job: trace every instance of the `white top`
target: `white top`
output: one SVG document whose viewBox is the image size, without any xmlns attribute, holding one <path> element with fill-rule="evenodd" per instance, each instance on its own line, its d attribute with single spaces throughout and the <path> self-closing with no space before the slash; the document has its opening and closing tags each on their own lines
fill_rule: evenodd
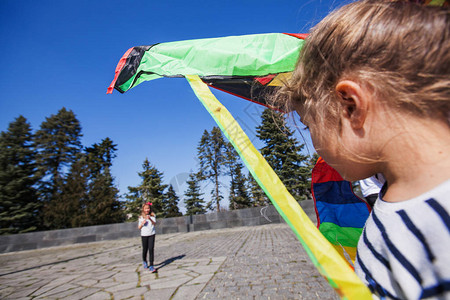
<svg viewBox="0 0 450 300">
<path fill-rule="evenodd" d="M 364 197 L 366 197 L 372 194 L 379 194 L 380 191 L 385 181 L 384 177 L 380 174 L 377 174 L 365 179 L 359 181 L 360 185 L 361 191 Z"/>
<path fill-rule="evenodd" d="M 450 180 L 447 181 L 430 191 L 418 197 L 405 201 L 394 203 L 386 202 L 379 198 L 375 203 L 374 208 L 367 221 L 358 244 L 355 271 L 371 290 L 373 294 L 391 299 L 416 299 L 429 297 L 433 299 L 450 299 Z"/>
<path fill-rule="evenodd" d="M 145 220 L 146 223 L 142 226 L 141 231 L 141 236 L 150 236 L 155 234 L 155 227 L 152 222 L 143 218 L 144 217 L 140 216 L 138 221 L 139 223 L 137 224 L 140 224 Z M 156 224 L 156 217 L 152 216 L 150 216 L 150 219 L 154 221 Z"/>
</svg>

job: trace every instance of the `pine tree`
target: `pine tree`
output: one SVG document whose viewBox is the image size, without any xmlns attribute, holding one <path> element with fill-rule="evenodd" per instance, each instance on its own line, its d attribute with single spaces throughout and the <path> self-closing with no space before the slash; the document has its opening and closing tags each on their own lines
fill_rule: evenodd
<svg viewBox="0 0 450 300">
<path fill-rule="evenodd" d="M 175 191 L 172 185 L 169 185 L 169 187 L 166 196 L 166 203 L 164 211 L 165 213 L 165 217 L 168 218 L 182 216 L 182 214 L 179 210 L 178 205 L 179 199 L 175 192 Z"/>
<path fill-rule="evenodd" d="M 230 199 L 230 209 L 240 209 L 250 207 L 252 206 L 251 199 L 248 194 L 246 182 L 246 177 L 242 173 L 242 164 L 238 163 L 235 168 L 234 173 L 235 171 L 235 182 L 233 187 L 234 191 L 234 198 Z"/>
<path fill-rule="evenodd" d="M 39 190 L 41 199 L 45 204 L 43 211 L 43 218 L 45 223 L 48 224 L 45 220 L 47 214 L 52 214 L 47 207 L 60 207 L 55 203 L 48 205 L 49 202 L 62 201 L 58 197 L 61 193 L 61 189 L 64 183 L 64 178 L 72 163 L 77 160 L 82 148 L 80 140 L 81 136 L 81 127 L 79 122 L 72 111 L 62 108 L 56 115 L 52 115 L 42 122 L 40 129 L 36 133 L 35 139 L 38 152 L 36 159 L 39 169 L 39 174 L 42 178 Z"/>
<path fill-rule="evenodd" d="M 85 150 L 88 156 L 88 160 L 90 165 L 91 172 L 94 176 L 99 173 L 100 173 L 107 168 L 111 168 L 112 164 L 112 161 L 116 156 L 115 152 L 117 151 L 117 144 L 114 144 L 112 140 L 108 138 L 103 139 L 100 144 L 94 144 L 90 147 L 86 147 Z"/>
<path fill-rule="evenodd" d="M 116 156 L 117 146 L 112 140 L 107 137 L 98 144 L 93 144 L 92 146 L 85 149 L 88 161 L 90 172 L 90 178 L 88 202 L 86 206 L 86 213 L 89 219 L 90 225 L 108 224 L 122 222 L 124 219 L 124 215 L 121 202 L 119 201 L 118 190 L 115 186 L 114 179 L 110 173 L 110 169 L 112 165 L 112 161 Z"/>
<path fill-rule="evenodd" d="M 142 204 L 144 203 L 142 199 L 140 197 L 139 189 L 136 187 L 128 187 L 129 192 L 125 195 L 126 201 L 124 205 L 125 205 L 125 212 L 127 217 L 127 221 L 132 222 L 133 222 L 137 221 L 141 211 Z"/>
<path fill-rule="evenodd" d="M 11 122 L 6 132 L 1 132 L 0 139 L 0 234 L 7 234 L 22 233 L 36 230 L 39 226 L 40 222 L 38 218 L 40 206 L 37 197 L 37 193 L 35 187 L 37 181 L 35 159 L 36 152 L 32 143 L 33 136 L 31 132 L 31 127 L 24 116 L 20 116 Z"/>
<path fill-rule="evenodd" d="M 80 140 L 82 136 L 81 131 L 81 126 L 75 115 L 71 110 L 67 110 L 63 107 L 56 115 L 52 115 L 42 122 L 40 129 L 36 133 L 36 145 L 38 149 L 37 162 L 43 175 L 49 177 L 47 180 L 51 185 L 53 179 L 60 177 L 64 172 L 63 167 L 70 167 L 71 163 L 75 161 L 82 148 Z"/>
<path fill-rule="evenodd" d="M 129 200 L 127 204 L 127 211 L 130 211 L 130 207 L 139 207 L 139 211 L 143 203 L 151 202 L 153 206 L 153 209 L 157 217 L 164 217 L 164 207 L 163 205 L 165 196 L 164 191 L 167 186 L 168 185 L 162 184 L 163 178 L 163 173 L 159 171 L 153 166 L 152 166 L 147 158 L 146 158 L 142 166 L 143 170 L 142 172 L 138 173 L 142 180 L 141 184 L 136 187 L 128 187 L 130 193 L 125 197 Z"/>
<path fill-rule="evenodd" d="M 239 209 L 249 207 L 251 206 L 251 200 L 248 194 L 246 184 L 246 179 L 242 172 L 243 166 L 237 153 L 229 141 L 226 145 L 225 152 L 226 156 L 225 163 L 228 169 L 228 173 L 227 173 L 230 177 L 229 207 L 231 209 Z"/>
<path fill-rule="evenodd" d="M 47 229 L 60 229 L 91 225 L 89 217 L 86 213 L 86 208 L 88 201 L 88 189 L 89 171 L 85 155 L 80 154 L 78 160 L 72 163 L 70 170 L 66 176 L 64 181 L 56 198 L 59 201 L 50 201 L 45 204 L 45 213 L 44 224 Z"/>
<path fill-rule="evenodd" d="M 266 145 L 261 149 L 261 153 L 266 159 L 284 184 L 288 190 L 297 201 L 303 200 L 307 198 L 309 185 L 308 184 L 308 168 L 305 166 L 306 156 L 301 154 L 304 144 L 299 144 L 297 140 L 293 137 L 293 131 L 288 128 L 285 120 L 282 114 L 267 109 L 263 111 L 261 118 L 263 122 L 257 128 L 257 135 Z"/>
<path fill-rule="evenodd" d="M 269 200 L 264 192 L 250 173 L 249 173 L 247 177 L 248 187 L 252 200 L 252 204 L 255 206 L 265 206 L 269 204 Z"/>
<path fill-rule="evenodd" d="M 110 172 L 109 167 L 105 167 L 102 173 L 98 174 L 95 178 L 93 178 L 89 186 L 88 203 L 86 209 L 86 213 L 90 221 L 90 225 L 96 225 L 116 223 L 123 222 L 125 218 L 122 208 L 122 204 L 119 200 L 118 194 L 118 190 L 114 185 L 114 180 Z"/>
<path fill-rule="evenodd" d="M 221 188 L 220 177 L 225 174 L 223 170 L 225 159 L 225 142 L 219 127 L 213 127 L 210 135 L 205 129 L 198 147 L 198 157 L 200 166 L 199 168 L 198 179 L 211 181 L 214 185 L 213 189 L 211 190 L 212 200 L 207 204 L 207 208 L 211 210 L 215 208 L 220 212 L 220 202 L 223 198 L 220 188 Z"/>
<path fill-rule="evenodd" d="M 201 193 L 198 178 L 192 173 L 191 173 L 188 180 L 186 181 L 188 185 L 187 191 L 184 193 L 185 197 L 184 202 L 186 206 L 186 215 L 204 214 L 206 211 L 203 205 L 205 201 L 200 197 L 204 194 Z"/>
</svg>

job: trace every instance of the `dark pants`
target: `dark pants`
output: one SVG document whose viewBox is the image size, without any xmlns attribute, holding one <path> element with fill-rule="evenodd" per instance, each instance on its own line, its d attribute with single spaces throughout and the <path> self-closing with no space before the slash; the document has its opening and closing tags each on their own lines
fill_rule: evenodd
<svg viewBox="0 0 450 300">
<path fill-rule="evenodd" d="M 153 266 L 154 260 L 154 249 L 155 239 L 155 235 L 150 235 L 152 236 L 141 236 L 142 243 L 142 247 L 143 251 L 142 253 L 143 261 L 147 261 L 146 256 L 147 258 L 147 252 L 149 252 L 149 266 Z"/>
</svg>

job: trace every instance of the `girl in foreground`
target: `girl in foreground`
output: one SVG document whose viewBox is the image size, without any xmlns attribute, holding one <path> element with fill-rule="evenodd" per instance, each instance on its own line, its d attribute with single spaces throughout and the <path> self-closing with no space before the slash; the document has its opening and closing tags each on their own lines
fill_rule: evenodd
<svg viewBox="0 0 450 300">
<path fill-rule="evenodd" d="M 308 126 L 317 152 L 348 181 L 356 181 L 381 172 L 387 181 L 361 234 L 354 270 L 374 294 L 382 298 L 405 299 L 433 298 L 450 299 L 450 42 L 449 8 L 425 6 L 405 1 L 384 1 L 376 0 L 355 2 L 337 10 L 314 27 L 306 42 L 291 80 L 278 92 L 277 99 L 285 104 L 287 111 L 297 111 L 302 123 Z"/>
</svg>

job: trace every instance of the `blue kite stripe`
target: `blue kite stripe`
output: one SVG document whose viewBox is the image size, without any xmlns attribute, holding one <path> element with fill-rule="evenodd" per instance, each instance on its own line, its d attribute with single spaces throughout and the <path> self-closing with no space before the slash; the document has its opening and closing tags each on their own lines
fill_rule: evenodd
<svg viewBox="0 0 450 300">
<path fill-rule="evenodd" d="M 347 181 L 330 181 L 328 182 L 314 183 L 313 185 L 314 195 L 316 199 L 325 202 L 336 204 L 361 203 L 366 206 L 365 202 L 360 199 L 355 195 L 353 194 L 350 183 Z M 334 197 L 329 197 L 329 195 L 334 195 Z"/>
<path fill-rule="evenodd" d="M 327 222 L 333 223 L 341 227 L 363 228 L 367 219 L 369 215 L 366 204 L 362 202 L 358 203 L 334 204 L 329 203 L 321 201 L 317 201 L 316 197 L 316 205 L 317 211 L 320 217 L 320 223 Z"/>
</svg>

